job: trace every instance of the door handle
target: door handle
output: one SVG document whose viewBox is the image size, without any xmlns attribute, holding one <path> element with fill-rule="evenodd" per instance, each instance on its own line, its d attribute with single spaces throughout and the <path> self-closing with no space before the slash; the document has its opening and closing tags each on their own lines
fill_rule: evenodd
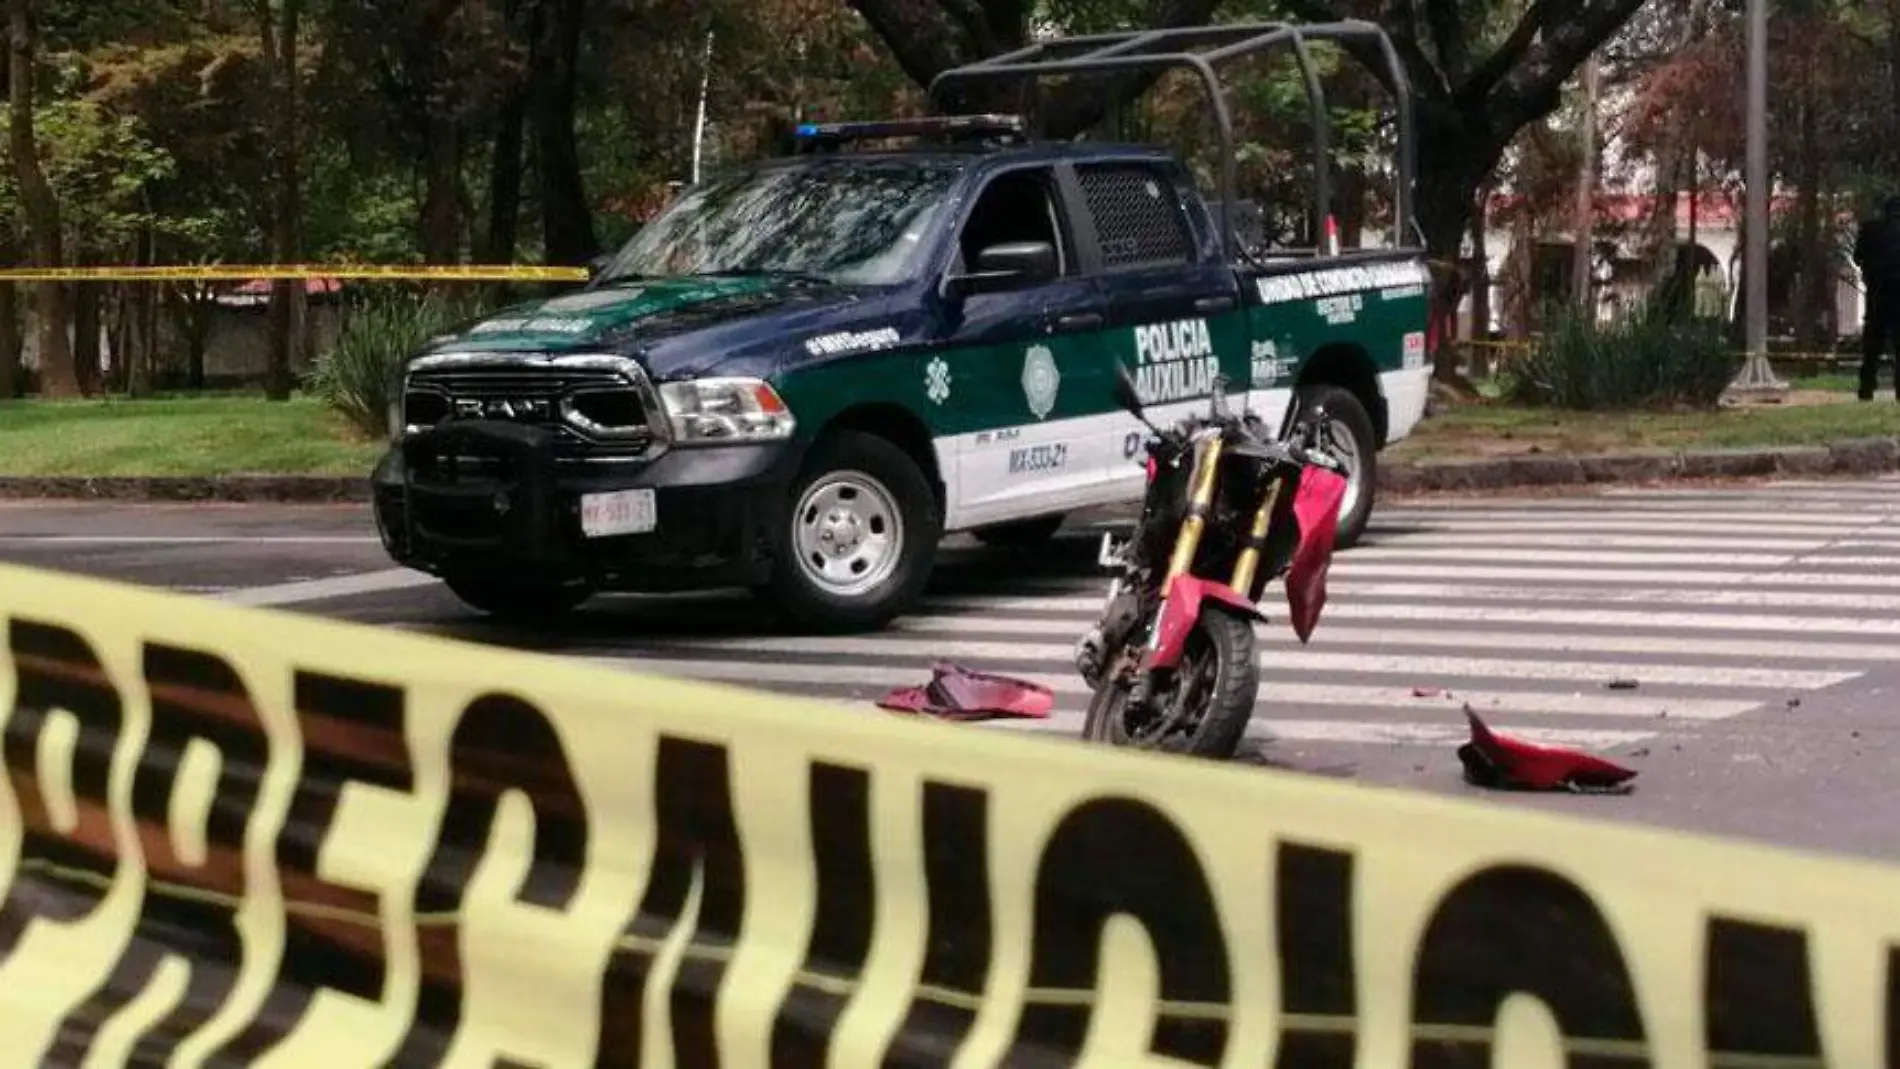
<svg viewBox="0 0 1900 1069">
<path fill-rule="evenodd" d="M 1229 310 L 1235 305 L 1234 297 L 1223 295 L 1219 296 L 1204 297 L 1196 300 L 1194 306 L 1196 311 L 1202 313 L 1211 313 Z"/>
<path fill-rule="evenodd" d="M 1068 331 L 1093 329 L 1101 327 L 1105 321 L 1102 314 L 1093 312 L 1062 314 L 1055 320 L 1055 324 L 1058 329 Z"/>
</svg>

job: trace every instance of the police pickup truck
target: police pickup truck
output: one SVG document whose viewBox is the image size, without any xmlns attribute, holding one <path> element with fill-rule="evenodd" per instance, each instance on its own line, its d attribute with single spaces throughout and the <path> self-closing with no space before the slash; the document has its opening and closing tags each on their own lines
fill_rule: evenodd
<svg viewBox="0 0 1900 1069">
<path fill-rule="evenodd" d="M 797 151 L 693 186 L 572 292 L 465 323 L 408 359 L 392 422 L 392 446 L 373 474 L 375 520 L 394 561 L 439 576 L 464 603 L 496 615 L 546 618 L 601 592 L 750 587 L 807 630 L 871 629 L 906 611 L 921 594 L 943 534 L 964 531 L 993 544 L 1048 538 L 1070 511 L 1139 501 L 1143 428 L 1114 402 L 1115 364 L 1129 365 L 1156 422 L 1204 411 L 1217 381 L 1272 424 L 1292 413 L 1350 470 L 1339 535 L 1350 544 L 1373 509 L 1377 453 L 1420 421 L 1426 397 L 1427 269 L 1417 246 L 1261 260 L 1234 241 L 1231 167 L 1220 203 L 1203 200 L 1179 160 L 1150 146 L 1035 140 L 1016 116 L 942 115 L 926 119 L 800 127 Z M 1298 33 L 1382 34 L 1363 23 L 1308 28 L 1231 26 L 1100 39 L 1123 67 L 1132 55 L 1180 64 L 1187 34 L 1258 48 Z M 939 81 L 1038 71 L 1033 55 L 952 70 Z M 1397 215 L 1409 223 L 1410 114 L 1399 93 L 1404 164 Z M 860 144 L 908 138 L 895 150 Z"/>
</svg>

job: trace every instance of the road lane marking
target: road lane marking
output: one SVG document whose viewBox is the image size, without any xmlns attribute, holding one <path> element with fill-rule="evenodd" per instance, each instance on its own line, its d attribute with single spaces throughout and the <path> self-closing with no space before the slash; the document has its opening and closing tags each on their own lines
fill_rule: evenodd
<svg viewBox="0 0 1900 1069">
<path fill-rule="evenodd" d="M 1844 538 L 1883 541 L 1900 541 L 1900 527 L 1881 527 L 1856 524 L 1833 526 L 1769 519 L 1730 529 L 1711 531 L 1708 524 L 1696 522 L 1652 522 L 1641 520 L 1601 520 L 1581 515 L 1575 520 L 1521 518 L 1505 520 L 1464 519 L 1456 513 L 1409 522 L 1382 515 L 1368 529 L 1368 537 L 1377 539 L 1411 537 L 1429 533 L 1443 535 L 1522 534 L 1552 532 L 1565 536 L 1596 532 L 1657 533 L 1695 535 L 1696 543 L 1717 546 L 1734 544 L 1734 539 L 1758 536 L 1805 536 L 1828 541 Z"/>
<path fill-rule="evenodd" d="M 1817 593 L 1781 590 L 1689 590 L 1576 587 L 1516 586 L 1379 582 L 1360 583 L 1335 580 L 1329 582 L 1330 599 L 1322 622 L 1340 609 L 1362 603 L 1356 599 L 1378 599 L 1411 602 L 1579 602 L 1593 605 L 1607 603 L 1776 609 L 1811 608 L 1889 613 L 1900 612 L 1900 594 Z M 1073 584 L 1043 595 L 955 595 L 932 598 L 931 607 L 988 611 L 1097 612 L 1104 605 L 1102 593 L 1079 594 Z M 1270 589 L 1262 604 L 1271 612 L 1282 603 L 1283 595 L 1277 586 Z M 1790 617 L 1790 627 L 1799 627 L 1800 617 Z"/>
<path fill-rule="evenodd" d="M 1831 686 L 1859 677 L 1860 672 L 1654 664 L 1319 652 L 1311 649 L 1269 649 L 1258 654 L 1262 669 L 1298 675 L 1309 673 L 1392 674 L 1408 676 L 1408 684 L 1425 685 L 1449 677 L 1566 681 L 1599 685 L 1616 678 L 1683 686 L 1813 690 Z M 698 649 L 766 654 L 913 657 L 925 662 L 937 658 L 978 662 L 1067 661 L 1072 653 L 1069 645 L 925 639 L 804 636 L 777 638 L 709 638 L 693 642 Z"/>
<path fill-rule="evenodd" d="M 1632 718 L 1722 719 L 1759 709 L 1763 703 L 1751 700 L 1645 696 L 1619 693 L 1591 694 L 1560 694 L 1534 691 L 1454 690 L 1449 698 L 1419 698 L 1409 686 L 1317 684 L 1263 679 L 1260 708 L 1325 706 L 1412 710 L 1416 713 L 1433 713 L 1457 720 L 1465 703 L 1486 715 L 1570 716 Z M 853 687 L 886 688 L 915 685 L 928 678 L 929 669 L 857 663 L 805 664 L 629 656 L 581 658 L 590 663 L 641 674 L 758 686 L 846 688 Z M 1080 676 L 1070 674 L 1025 673 L 1012 675 L 1050 688 L 1057 695 L 1080 699 L 1090 694 Z"/>
<path fill-rule="evenodd" d="M 428 586 L 441 582 L 435 576 L 401 568 L 231 590 L 216 596 L 217 600 L 232 604 L 256 607 L 273 607 L 322 601 L 336 598 Z"/>
<path fill-rule="evenodd" d="M 1424 700 L 1396 687 L 1340 687 L 1312 684 L 1264 684 L 1260 709 L 1322 705 L 1372 708 L 1409 708 L 1422 715 L 1437 712 L 1446 718 L 1446 725 L 1420 722 L 1313 720 L 1282 720 L 1273 716 L 1254 716 L 1255 725 L 1290 725 L 1306 741 L 1465 741 L 1469 735 L 1461 720 L 1463 703 L 1469 703 L 1492 720 L 1514 716 L 1616 716 L 1620 718 L 1656 718 L 1660 711 L 1683 720 L 1721 720 L 1758 708 L 1759 703 L 1705 699 L 1632 699 L 1618 695 L 1586 697 L 1505 691 L 1461 691 L 1454 702 Z M 765 665 L 740 661 L 688 661 L 643 657 L 586 657 L 593 664 L 640 674 L 716 684 L 775 685 L 782 687 L 900 687 L 921 682 L 918 669 L 875 665 Z M 1508 727 L 1516 736 L 1538 731 L 1554 737 L 1620 742 L 1653 737 L 1652 731 L 1602 731 L 1556 727 Z M 1018 675 L 1068 697 L 1084 697 L 1090 690 L 1077 676 Z M 1051 722 L 1081 724 L 1082 712 L 1058 709 L 1046 722 L 1006 722 L 1023 728 Z M 815 700 L 861 708 L 873 700 L 815 696 Z M 1507 727 L 1507 719 L 1492 726 Z"/>
<path fill-rule="evenodd" d="M 1857 573 L 1724 571 L 1562 568 L 1558 567 L 1500 567 L 1439 565 L 1416 567 L 1356 561 L 1343 555 L 1337 563 L 1338 572 L 1345 577 L 1461 579 L 1534 583 L 1555 581 L 1575 583 L 1587 586 L 1646 585 L 1657 587 L 1692 585 L 1735 587 L 1807 587 L 1900 588 L 1900 574 Z"/>
<path fill-rule="evenodd" d="M 1396 583 L 1388 582 L 1330 584 L 1328 588 L 1341 598 L 1440 599 L 1453 601 L 1570 602 L 1767 608 L 1772 609 L 1814 608 L 1853 611 L 1900 612 L 1900 595 L 1815 592 L 1780 589 L 1718 590 L 1576 587 Z"/>
<path fill-rule="evenodd" d="M 379 545 L 379 539 L 374 536 L 207 536 L 0 534 L 0 544 L 143 545 L 258 544 L 285 545 Z"/>
<path fill-rule="evenodd" d="M 1606 564 L 1656 564 L 1689 567 L 1741 567 L 1774 568 L 1794 563 L 1795 556 L 1787 553 L 1653 552 L 1578 549 L 1525 549 L 1488 546 L 1478 550 L 1460 547 L 1437 548 L 1394 542 L 1357 547 L 1338 557 L 1340 570 L 1363 570 L 1367 562 L 1433 561 L 1466 562 L 1474 560 L 1531 564 L 1552 563 L 1575 565 Z"/>
<path fill-rule="evenodd" d="M 1838 661 L 1900 661 L 1900 644 L 1805 642 L 1782 639 L 1745 640 L 1671 637 L 1664 635 L 1596 634 L 1561 632 L 1454 631 L 1437 629 L 1322 626 L 1313 638 L 1313 647 L 1358 644 L 1487 650 L 1522 650 L 1555 652 L 1642 653 L 1687 655 L 1691 657 Z M 1047 634 L 1078 637 L 1091 623 L 1084 617 L 919 616 L 894 620 L 891 631 L 918 634 Z M 1331 606 L 1331 616 L 1371 615 L 1376 620 L 1381 614 L 1340 613 L 1355 606 Z M 1428 620 L 1442 612 L 1414 617 Z M 1277 632 L 1269 630 L 1270 640 L 1277 640 Z"/>
<path fill-rule="evenodd" d="M 1349 551 L 1351 558 L 1375 549 L 1497 547 L 1530 549 L 1550 547 L 1562 548 L 1679 550 L 1694 549 L 1733 551 L 1784 551 L 1790 553 L 1814 552 L 1823 547 L 1851 544 L 1828 537 L 1715 539 L 1685 536 L 1648 536 L 1617 534 L 1584 534 L 1566 528 L 1563 532 L 1507 534 L 1486 533 L 1481 527 L 1455 532 L 1369 532 L 1372 539 Z"/>
</svg>

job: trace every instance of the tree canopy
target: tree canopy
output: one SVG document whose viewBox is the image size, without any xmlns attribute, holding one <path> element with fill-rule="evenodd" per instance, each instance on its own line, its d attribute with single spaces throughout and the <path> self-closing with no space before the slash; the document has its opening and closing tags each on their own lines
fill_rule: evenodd
<svg viewBox="0 0 1900 1069">
<path fill-rule="evenodd" d="M 1009 50 L 1045 33 L 1188 25 L 1234 19 L 1376 19 L 1390 34 L 1414 93 L 1420 137 L 1418 223 L 1436 257 L 1456 257 L 1487 185 L 1524 169 L 1513 162 L 1563 114 L 1576 69 L 1592 52 L 1611 57 L 1616 84 L 1633 92 L 1628 137 L 1679 181 L 1684 129 L 1698 131 L 1695 156 L 1716 179 L 1738 162 L 1736 5 L 1719 0 L 1446 0 L 358 0 L 8 0 L 9 27 L 29 64 L 9 74 L 14 100 L 0 181 L 0 244 L 16 262 L 187 263 L 211 260 L 582 263 L 625 240 L 694 173 L 777 150 L 799 119 L 915 113 L 922 85 L 945 68 Z M 1900 0 L 1858 5 L 1789 0 L 1777 6 L 1776 77 L 1800 90 L 1776 95 L 1777 173 L 1818 187 L 1851 187 L 1900 149 Z M 1298 199 L 1302 94 L 1286 63 L 1236 78 L 1243 167 L 1254 192 L 1270 203 Z M 1143 96 L 1136 129 L 1192 152 L 1204 148 L 1205 111 L 1193 94 L 1165 79 L 1060 87 L 1044 100 L 1046 129 L 1063 134 L 1130 121 L 1119 106 Z M 1327 59 L 1342 183 L 1375 189 L 1389 177 L 1389 87 Z M 62 287 L 36 291 L 56 317 L 145 314 L 124 290 Z M 0 392 L 10 387 L 19 327 L 10 297 L 0 303 Z M 165 292 L 165 306 L 184 317 L 202 294 L 183 286 Z M 52 375 L 48 389 L 92 390 L 94 383 Z M 1375 196 L 1363 214 L 1345 213 L 1351 226 L 1378 224 Z M 1877 71 L 1890 93 L 1865 93 L 1865 71 Z"/>
</svg>

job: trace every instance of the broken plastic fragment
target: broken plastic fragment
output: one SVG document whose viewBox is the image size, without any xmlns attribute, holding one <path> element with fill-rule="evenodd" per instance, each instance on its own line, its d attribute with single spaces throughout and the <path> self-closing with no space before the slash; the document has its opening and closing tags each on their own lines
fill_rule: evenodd
<svg viewBox="0 0 1900 1069">
<path fill-rule="evenodd" d="M 1007 718 L 1043 719 L 1048 716 L 1054 704 L 1053 692 L 1047 687 L 1022 679 L 970 670 L 950 662 L 940 661 L 933 665 L 933 679 L 925 686 L 896 688 L 876 703 L 880 708 L 896 712 L 916 713 L 957 721 Z"/>
<path fill-rule="evenodd" d="M 1579 751 L 1538 745 L 1495 733 L 1467 705 L 1464 709 L 1473 737 L 1457 750 L 1467 781 L 1475 785 L 1503 789 L 1620 794 L 1630 792 L 1636 771 Z"/>
</svg>

